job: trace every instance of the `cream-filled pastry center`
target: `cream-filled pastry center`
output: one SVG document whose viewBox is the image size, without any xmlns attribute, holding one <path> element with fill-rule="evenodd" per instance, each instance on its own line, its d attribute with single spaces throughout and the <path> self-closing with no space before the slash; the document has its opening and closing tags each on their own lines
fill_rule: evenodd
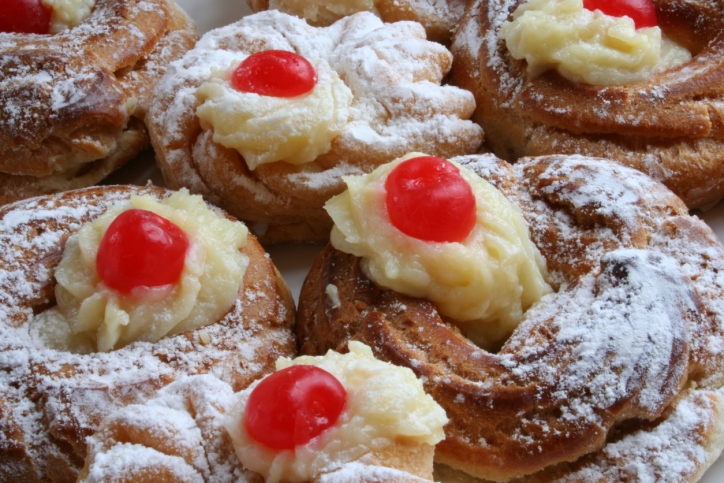
<svg viewBox="0 0 724 483">
<path fill-rule="evenodd" d="M 200 196 L 190 195 L 185 189 L 160 202 L 148 196 L 135 196 L 126 204 L 114 206 L 94 221 L 85 225 L 68 240 L 64 253 L 55 273 L 57 307 L 38 315 L 33 325 L 47 344 L 59 349 L 82 352 L 114 350 L 135 341 L 155 342 L 165 336 L 196 329 L 217 321 L 232 307 L 242 285 L 249 258 L 239 251 L 246 244 L 248 230 L 242 223 L 226 218 L 208 208 Z M 110 224 L 123 212 L 132 209 L 148 210 L 178 225 L 190 240 L 180 278 L 177 283 L 158 287 L 146 287 L 127 294 L 109 288 L 98 275 L 96 261 L 101 241 Z"/>
<path fill-rule="evenodd" d="M 353 97 L 352 92 L 325 60 L 311 61 L 317 73 L 317 82 L 310 93 L 292 98 L 284 98 L 239 91 L 233 88 L 229 80 L 231 74 L 227 72 L 216 72 L 209 81 L 199 87 L 196 94 L 200 104 L 195 112 L 203 129 L 213 129 L 213 141 L 228 148 L 237 150 L 252 171 L 261 164 L 281 161 L 293 164 L 302 164 L 311 162 L 331 149 L 331 141 L 342 131 L 348 120 Z"/>
<path fill-rule="evenodd" d="M 582 0 L 529 0 L 518 7 L 513 14 L 513 18 L 502 25 L 498 33 L 513 57 L 520 60 L 526 60 L 528 73 L 535 76 L 553 68 L 569 80 L 596 85 L 622 85 L 644 80 L 653 74 L 675 67 L 691 59 L 690 51 L 662 35 L 660 27 L 636 28 L 633 20 L 628 17 L 615 17 L 584 9 Z"/>
<path fill-rule="evenodd" d="M 442 315 L 454 319 L 467 336 L 482 347 L 488 348 L 509 335 L 520 321 L 526 309 L 551 290 L 546 280 L 547 273 L 545 261 L 529 238 L 527 225 L 518 208 L 512 204 L 493 186 L 462 166 L 456 165 L 473 190 L 476 201 L 476 222 L 470 234 L 461 242 L 428 242 L 405 235 L 390 223 L 385 203 L 385 180 L 397 165 L 421 154 L 413 153 L 378 168 L 368 175 L 344 177 L 348 190 L 332 199 L 325 206 L 334 222 L 330 241 L 335 248 L 362 258 L 362 270 L 373 281 L 379 285 L 410 296 L 426 298 L 435 304 Z"/>
</svg>

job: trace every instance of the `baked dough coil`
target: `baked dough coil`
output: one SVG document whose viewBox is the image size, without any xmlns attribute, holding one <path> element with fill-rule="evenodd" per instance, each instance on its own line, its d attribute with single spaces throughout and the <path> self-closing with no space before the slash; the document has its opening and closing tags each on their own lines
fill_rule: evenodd
<svg viewBox="0 0 724 483">
<path fill-rule="evenodd" d="M 168 64 L 194 45 L 197 38 L 195 23 L 171 0 L 98 0 L 91 14 L 77 26 L 54 35 L 39 35 L 0 33 L 0 182 L 3 186 L 0 204 L 34 196 L 94 185 L 134 157 L 149 144 L 144 121 L 153 90 Z"/>
<path fill-rule="evenodd" d="M 244 221 L 263 243 L 290 241 L 327 241 L 332 222 L 322 206 L 327 199 L 343 190 L 342 176 L 372 171 L 375 167 L 413 150 L 447 157 L 476 152 L 482 142 L 482 129 L 468 119 L 475 107 L 470 92 L 440 84 L 452 64 L 452 56 L 443 46 L 425 40 L 424 28 L 413 22 L 386 24 L 370 13 L 361 13 L 345 18 L 326 28 L 315 28 L 300 19 L 274 11 L 265 11 L 245 18 L 233 24 L 207 33 L 183 59 L 172 64 L 160 85 L 148 116 L 149 133 L 166 183 L 173 188 L 186 187 Z M 200 102 L 195 93 L 216 72 L 225 72 L 252 53 L 269 49 L 291 50 L 311 60 L 325 59 L 354 95 L 348 122 L 331 142 L 331 149 L 308 164 L 297 165 L 281 161 L 262 165 L 251 171 L 237 150 L 224 147 L 213 140 L 213 128 L 203 128 L 196 114 Z"/>
<path fill-rule="evenodd" d="M 169 196 L 171 192 L 160 188 L 121 186 L 89 188 L 26 200 L 0 208 L 0 378 L 0 481 L 75 481 L 87 455 L 87 437 L 93 434 L 106 416 L 125 406 L 142 402 L 173 381 L 186 375 L 211 373 L 235 390 L 240 390 L 256 379 L 273 370 L 277 357 L 296 355 L 295 343 L 291 328 L 294 316 L 294 303 L 288 288 L 266 253 L 251 234 L 242 251 L 250 260 L 237 301 L 222 319 L 203 328 L 164 338 L 155 343 L 137 342 L 110 353 L 75 354 L 49 348 L 34 334 L 33 316 L 54 304 L 54 270 L 62 255 L 65 241 L 85 223 L 94 219 L 112 205 L 127 200 L 133 194 L 147 194 L 159 199 Z"/>
<path fill-rule="evenodd" d="M 679 66 L 654 75 L 644 81 L 624 86 L 594 86 L 569 81 L 552 71 L 533 78 L 526 75 L 526 62 L 511 58 L 504 41 L 497 37 L 500 27 L 523 1 L 517 0 L 498 2 L 477 0 L 469 4 L 451 47 L 456 60 L 450 75 L 451 83 L 475 92 L 477 107 L 473 119 L 484 127 L 488 144 L 497 155 L 511 162 L 520 157 L 565 153 L 612 158 L 646 173 L 665 184 L 691 208 L 707 207 L 724 196 L 724 38 L 723 3 L 718 0 L 679 1 L 675 0 L 654 0 L 658 22 L 663 32 L 692 52 L 692 59 Z"/>
<path fill-rule="evenodd" d="M 363 11 L 361 5 L 376 13 L 384 22 L 413 21 L 421 23 L 425 28 L 428 39 L 448 45 L 455 29 L 464 11 L 466 2 L 461 0 L 446 0 L 442 1 L 424 0 L 377 0 L 379 1 L 359 2 L 359 11 Z M 339 11 L 346 12 L 354 2 L 340 2 L 334 1 L 320 2 L 317 6 L 312 2 L 297 2 L 293 0 L 248 0 L 249 7 L 255 12 L 267 10 L 271 7 L 287 13 L 305 18 L 311 25 L 320 26 L 327 26 L 342 17 Z"/>
<path fill-rule="evenodd" d="M 303 353 L 321 353 L 330 348 L 342 350 L 348 340 L 359 340 L 371 346 L 377 357 L 410 368 L 426 382 L 425 389 L 445 410 L 451 421 L 446 428 L 446 438 L 436 446 L 439 478 L 446 478 L 460 470 L 488 481 L 519 481 L 696 481 L 722 450 L 722 418 L 722 355 L 724 304 L 724 248 L 704 222 L 688 214 L 686 206 L 663 185 L 634 170 L 603 159 L 559 155 L 522 159 L 512 166 L 488 155 L 456 158 L 496 186 L 510 200 L 519 206 L 529 225 L 531 239 L 546 259 L 554 292 L 530 306 L 518 328 L 497 353 L 484 352 L 470 342 L 426 300 L 411 298 L 377 286 L 362 273 L 359 259 L 328 246 L 317 259 L 302 288 L 297 316 L 297 335 Z M 476 481 L 459 473 L 455 479 Z"/>
</svg>

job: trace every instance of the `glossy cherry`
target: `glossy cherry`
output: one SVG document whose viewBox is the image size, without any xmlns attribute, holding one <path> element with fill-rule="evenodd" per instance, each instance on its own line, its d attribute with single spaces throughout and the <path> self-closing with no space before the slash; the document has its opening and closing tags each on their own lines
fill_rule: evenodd
<svg viewBox="0 0 724 483">
<path fill-rule="evenodd" d="M 41 0 L 3 0 L 0 9 L 0 32 L 15 33 L 23 33 L 46 34 L 50 33 L 50 22 L 52 13 L 52 9 L 44 5 Z"/>
<path fill-rule="evenodd" d="M 286 98 L 296 97 L 310 92 L 314 87 L 317 81 L 316 71 L 309 61 L 303 57 L 293 52 L 278 50 L 267 50 L 253 54 L 245 59 L 232 73 L 231 83 L 234 88 L 240 91 L 275 97 Z"/>
<path fill-rule="evenodd" d="M 599 10 L 606 15 L 618 17 L 625 16 L 632 18 L 637 29 L 657 26 L 657 21 L 656 12 L 652 0 L 583 0 L 584 7 L 590 11 Z"/>
<path fill-rule="evenodd" d="M 476 223 L 476 200 L 470 185 L 461 175 L 458 168 L 445 159 L 435 157 L 425 156 L 406 160 L 394 168 L 385 182 L 387 211 L 393 225 L 408 236 L 427 241 L 440 242 L 460 242 L 469 235 Z"/>
<path fill-rule="evenodd" d="M 341 383 L 330 373 L 316 366 L 304 365 L 294 365 L 271 374 L 252 391 L 247 403 L 245 421 L 245 430 L 256 442 L 275 450 L 288 450 L 300 445 L 304 445 L 336 423 L 346 404 L 347 394 Z"/>
<path fill-rule="evenodd" d="M 129 294 L 137 287 L 158 287 L 177 283 L 180 279 L 190 241 L 180 227 L 168 220 L 150 211 L 138 209 L 132 209 L 123 212 L 110 224 L 101 241 L 96 260 L 96 268 L 99 276 L 106 286 L 123 294 Z"/>
</svg>

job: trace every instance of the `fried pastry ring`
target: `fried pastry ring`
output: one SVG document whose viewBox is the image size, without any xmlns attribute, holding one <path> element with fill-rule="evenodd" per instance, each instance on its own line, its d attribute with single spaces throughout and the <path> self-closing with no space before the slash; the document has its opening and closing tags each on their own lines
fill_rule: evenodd
<svg viewBox="0 0 724 483">
<path fill-rule="evenodd" d="M 451 47 L 455 60 L 450 79 L 452 84 L 468 89 L 475 94 L 477 106 L 473 119 L 485 129 L 487 142 L 496 155 L 511 162 L 520 157 L 563 153 L 612 158 L 646 173 L 665 184 L 691 208 L 706 207 L 724 197 L 724 34 L 724 20 L 721 0 L 707 0 L 688 2 L 676 0 L 653 0 L 661 29 L 692 52 L 692 60 L 677 67 L 651 76 L 648 80 L 624 86 L 595 86 L 572 82 L 551 71 L 534 78 L 526 76 L 526 63 L 512 58 L 504 42 L 496 37 L 500 27 L 523 0 L 499 2 L 477 0 L 469 4 Z"/>
<path fill-rule="evenodd" d="M 451 422 L 446 428 L 446 438 L 436 446 L 436 461 L 441 464 L 439 477 L 448 477 L 456 469 L 491 481 L 648 481 L 675 474 L 675 481 L 696 481 L 724 447 L 724 396 L 721 345 L 724 341 L 724 248 L 705 223 L 688 214 L 686 206 L 661 184 L 632 169 L 604 159 L 560 155 L 522 159 L 512 166 L 490 155 L 456 158 L 493 184 L 521 210 L 530 227 L 531 239 L 547 261 L 552 284 L 558 289 L 529 308 L 520 325 L 497 353 L 485 352 L 471 343 L 426 300 L 405 296 L 373 284 L 361 271 L 359 259 L 328 246 L 316 261 L 303 286 L 297 314 L 297 335 L 303 353 L 315 354 L 344 347 L 348 340 L 359 340 L 371 346 L 378 358 L 409 367 L 426 382 L 426 389 L 446 411 Z"/>
<path fill-rule="evenodd" d="M 413 150 L 448 157 L 476 152 L 482 141 L 482 130 L 468 118 L 475 107 L 470 92 L 440 84 L 453 61 L 448 50 L 439 44 L 427 41 L 421 25 L 410 22 L 385 24 L 372 14 L 365 12 L 344 18 L 330 27 L 316 28 L 295 17 L 271 10 L 246 17 L 233 24 L 207 33 L 183 59 L 172 64 L 160 85 L 148 116 L 149 133 L 166 183 L 173 188 L 185 187 L 245 221 L 262 243 L 289 241 L 327 241 L 332 221 L 322 207 L 325 201 L 343 190 L 341 176 L 370 171 L 379 165 Z M 237 150 L 224 147 L 213 140 L 214 128 L 203 128 L 195 112 L 200 102 L 195 91 L 216 72 L 225 72 L 253 53 L 270 49 L 293 51 L 311 60 L 323 58 L 353 93 L 349 120 L 331 142 L 331 149 L 311 162 L 298 165 L 282 161 L 259 165 L 252 172 Z"/>
<path fill-rule="evenodd" d="M 385 22 L 394 22 L 409 20 L 421 23 L 425 27 L 427 39 L 449 45 L 452 34 L 464 11 L 466 2 L 461 0 L 446 0 L 441 2 L 428 0 L 376 1 L 358 2 L 355 6 L 353 2 L 340 2 L 330 1 L 320 2 L 316 5 L 308 1 L 298 2 L 294 0 L 247 0 L 252 11 L 257 12 L 273 8 L 305 19 L 313 26 L 327 26 L 345 16 L 341 12 L 347 15 L 360 11 L 370 11 L 375 13 Z"/>
<path fill-rule="evenodd" d="M 295 345 L 291 327 L 294 315 L 294 303 L 288 288 L 266 253 L 251 235 L 242 251 L 250 260 L 236 303 L 222 319 L 204 328 L 164 338 L 156 343 L 136 342 L 118 350 L 106 353 L 76 354 L 50 348 L 34 335 L 32 322 L 35 315 L 52 305 L 54 298 L 54 269 L 60 260 L 66 239 L 83 224 L 102 214 L 109 206 L 128 199 L 133 194 L 148 194 L 160 199 L 171 195 L 169 191 L 154 187 L 113 186 L 89 188 L 21 201 L 0 209 L 0 379 L 0 481 L 76 481 L 88 449 L 86 438 L 93 434 L 105 416 L 127 405 L 141 402 L 182 375 L 211 373 L 238 391 L 273 368 L 277 357 L 295 355 Z"/>
<path fill-rule="evenodd" d="M 75 27 L 53 35 L 0 33 L 0 182 L 3 186 L 0 205 L 19 199 L 93 185 L 137 155 L 149 143 L 144 121 L 152 92 L 166 65 L 191 47 L 197 39 L 195 23 L 171 0 L 99 0 L 88 18 Z"/>
</svg>

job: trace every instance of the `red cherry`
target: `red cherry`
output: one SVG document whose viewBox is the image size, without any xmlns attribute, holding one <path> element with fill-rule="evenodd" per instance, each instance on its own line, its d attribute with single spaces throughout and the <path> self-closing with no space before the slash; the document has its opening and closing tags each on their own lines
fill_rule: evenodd
<svg viewBox="0 0 724 483">
<path fill-rule="evenodd" d="M 50 21 L 52 13 L 52 9 L 44 5 L 41 0 L 2 0 L 0 7 L 0 32 L 15 33 L 23 33 L 46 34 L 50 33 Z"/>
<path fill-rule="evenodd" d="M 468 236 L 476 224 L 476 201 L 471 186 L 461 175 L 457 167 L 445 159 L 425 156 L 410 159 L 401 163 L 391 171 L 385 183 L 386 194 L 386 206 L 392 224 L 406 235 L 426 241 L 441 242 L 460 242 Z"/>
<path fill-rule="evenodd" d="M 101 241 L 96 260 L 96 270 L 106 286 L 127 295 L 136 287 L 157 287 L 177 283 L 180 279 L 185 261 L 185 256 L 190 243 L 187 235 L 174 223 L 152 212 L 138 209 L 131 209 L 120 214 L 109 226 Z"/>
<path fill-rule="evenodd" d="M 253 54 L 245 59 L 232 73 L 231 84 L 236 90 L 267 96 L 286 98 L 296 97 L 310 92 L 314 87 L 317 81 L 316 71 L 309 61 L 303 57 L 293 52 L 278 50 L 268 50 Z"/>
<path fill-rule="evenodd" d="M 590 11 L 599 10 L 606 15 L 618 17 L 625 16 L 632 18 L 637 29 L 649 27 L 653 27 L 657 25 L 657 18 L 655 8 L 652 0 L 583 0 L 584 7 Z"/>
<path fill-rule="evenodd" d="M 287 450 L 305 444 L 336 423 L 346 404 L 347 394 L 341 383 L 330 373 L 316 366 L 304 365 L 294 365 L 271 374 L 263 380 L 252 392 L 247 403 L 245 425 L 246 431 L 256 442 L 275 450 Z"/>
</svg>

